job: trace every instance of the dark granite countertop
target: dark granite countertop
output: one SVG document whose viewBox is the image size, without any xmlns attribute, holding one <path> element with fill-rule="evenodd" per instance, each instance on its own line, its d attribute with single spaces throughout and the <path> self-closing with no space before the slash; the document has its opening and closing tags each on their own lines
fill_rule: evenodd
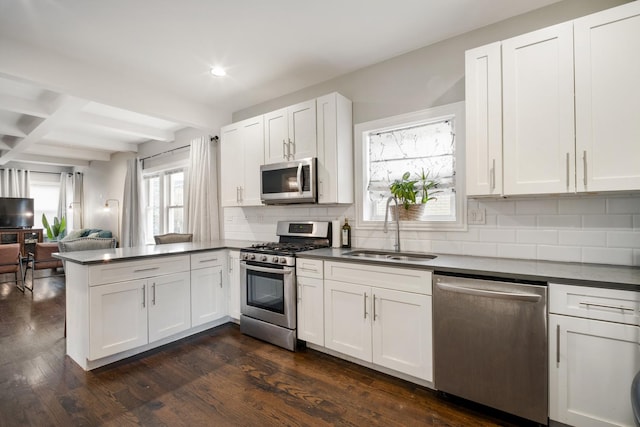
<svg viewBox="0 0 640 427">
<path fill-rule="evenodd" d="M 59 253 L 55 253 L 54 256 L 65 261 L 81 264 L 96 264 L 106 262 L 129 261 L 149 257 L 179 255 L 219 249 L 238 249 L 249 246 L 255 242 L 251 241 L 233 240 L 217 240 L 213 241 L 188 243 L 177 243 L 157 245 L 150 245 L 127 248 L 104 249 Z"/>
<path fill-rule="evenodd" d="M 436 273 L 451 273 L 484 276 L 491 278 L 546 282 L 590 286 L 639 291 L 640 287 L 640 268 L 636 267 L 599 264 L 589 264 L 513 259 L 440 254 L 433 260 L 409 261 L 378 259 L 370 259 L 349 255 L 349 252 L 364 248 L 340 249 L 327 248 L 308 251 L 298 254 L 299 257 L 321 259 L 331 261 L 339 261 L 380 265 L 398 266 L 408 268 L 416 268 L 432 270 Z"/>
</svg>

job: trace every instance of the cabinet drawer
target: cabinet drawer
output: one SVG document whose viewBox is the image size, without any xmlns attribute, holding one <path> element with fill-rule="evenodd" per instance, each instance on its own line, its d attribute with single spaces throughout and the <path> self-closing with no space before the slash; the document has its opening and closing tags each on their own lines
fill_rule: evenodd
<svg viewBox="0 0 640 427">
<path fill-rule="evenodd" d="M 297 276 L 322 279 L 323 277 L 323 260 L 317 260 L 297 258 L 296 261 L 296 272 Z"/>
<path fill-rule="evenodd" d="M 324 262 L 324 279 L 370 286 L 429 295 L 432 295 L 432 271 L 413 269 L 380 266 L 368 264 L 329 262 Z"/>
<path fill-rule="evenodd" d="M 210 251 L 208 252 L 203 252 L 190 255 L 190 265 L 192 270 L 203 268 L 218 266 L 222 266 L 224 263 L 225 255 L 225 251 Z"/>
<path fill-rule="evenodd" d="M 139 279 L 180 272 L 189 271 L 190 266 L 189 255 L 161 257 L 136 261 L 106 263 L 98 265 L 93 265 L 89 267 L 89 286 Z"/>
<path fill-rule="evenodd" d="M 619 290 L 555 284 L 549 284 L 549 313 L 563 314 L 571 316 L 636 325 L 640 325 L 640 293 L 632 291 Z"/>
</svg>

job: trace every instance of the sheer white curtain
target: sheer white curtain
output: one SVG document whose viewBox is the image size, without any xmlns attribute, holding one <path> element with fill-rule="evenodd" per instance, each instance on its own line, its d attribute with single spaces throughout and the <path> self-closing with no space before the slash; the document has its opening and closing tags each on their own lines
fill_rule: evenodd
<svg viewBox="0 0 640 427">
<path fill-rule="evenodd" d="M 58 199 L 58 203 L 57 216 L 60 220 L 68 215 L 66 215 L 68 207 L 67 198 L 67 190 L 70 183 L 70 178 L 68 173 L 62 172 L 60 175 L 60 182 Z"/>
<path fill-rule="evenodd" d="M 71 223 L 74 229 L 83 229 L 83 200 L 84 202 L 83 193 L 83 173 L 77 172 L 72 175 L 72 192 L 73 196 L 69 206 L 72 206 L 72 219 Z"/>
<path fill-rule="evenodd" d="M 122 247 L 128 247 L 141 246 L 145 244 L 144 210 L 144 198 L 141 161 L 137 158 L 127 160 L 127 170 L 125 180 L 122 211 L 122 232 L 119 238 Z"/>
<path fill-rule="evenodd" d="M 31 173 L 27 170 L 21 170 L 11 168 L 7 169 L 3 169 L 0 179 L 0 197 L 29 197 L 30 193 L 30 187 Z"/>
<path fill-rule="evenodd" d="M 213 144 L 208 137 L 191 140 L 189 165 L 187 173 L 185 211 L 186 228 L 188 232 L 193 234 L 193 241 L 207 241 L 219 239 L 219 224 L 216 164 L 216 157 Z"/>
</svg>

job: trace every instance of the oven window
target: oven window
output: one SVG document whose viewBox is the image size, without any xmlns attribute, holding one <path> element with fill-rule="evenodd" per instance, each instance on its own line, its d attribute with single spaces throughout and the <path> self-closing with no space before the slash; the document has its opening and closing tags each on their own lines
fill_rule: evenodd
<svg viewBox="0 0 640 427">
<path fill-rule="evenodd" d="M 282 274 L 278 274 L 252 271 L 247 271 L 247 305 L 263 309 L 280 314 L 284 314 L 284 278 Z"/>
</svg>

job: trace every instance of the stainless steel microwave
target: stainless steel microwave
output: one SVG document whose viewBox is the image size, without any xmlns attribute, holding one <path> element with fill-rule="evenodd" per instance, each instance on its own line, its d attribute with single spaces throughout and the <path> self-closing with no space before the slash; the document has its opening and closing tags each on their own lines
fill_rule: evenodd
<svg viewBox="0 0 640 427">
<path fill-rule="evenodd" d="M 268 204 L 317 203 L 317 159 L 315 158 L 306 158 L 288 162 L 263 165 L 260 167 L 261 185 L 261 199 L 263 203 Z"/>
</svg>

